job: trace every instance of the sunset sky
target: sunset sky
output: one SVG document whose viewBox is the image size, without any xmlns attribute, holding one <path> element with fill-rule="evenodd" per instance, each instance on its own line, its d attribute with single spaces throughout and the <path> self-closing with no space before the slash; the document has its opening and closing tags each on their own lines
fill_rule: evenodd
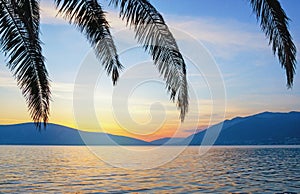
<svg viewBox="0 0 300 194">
<path fill-rule="evenodd" d="M 113 87 L 111 79 L 104 74 L 98 76 L 98 81 L 89 87 L 94 88 L 94 102 L 88 102 L 84 92 L 73 93 L 74 89 L 82 87 L 81 83 L 75 84 L 82 69 L 87 66 L 97 67 L 88 69 L 85 75 L 89 78 L 89 73 L 101 72 L 101 66 L 93 55 L 91 47 L 82 34 L 75 28 L 71 26 L 60 17 L 56 17 L 56 11 L 52 1 L 41 0 L 42 17 L 41 38 L 44 44 L 43 51 L 51 81 L 52 89 L 52 97 L 50 122 L 91 131 L 103 131 L 108 133 L 131 136 L 147 140 L 173 136 L 180 137 L 191 135 L 196 129 L 202 129 L 219 121 L 237 116 L 244 116 L 266 111 L 282 112 L 295 111 L 300 111 L 300 71 L 297 67 L 293 89 L 287 89 L 286 84 L 285 70 L 281 68 L 277 58 L 273 54 L 264 35 L 261 31 L 248 1 L 244 0 L 186 0 L 152 0 L 151 3 L 161 12 L 174 35 L 187 64 L 188 77 L 190 96 L 190 110 L 184 123 L 180 123 L 179 114 L 175 103 L 170 102 L 164 83 L 149 56 L 134 40 L 134 34 L 118 16 L 118 10 L 108 6 L 104 0 L 103 8 L 108 11 L 107 18 L 111 26 L 111 30 L 124 68 L 117 86 Z M 1 101 L 0 118 L 0 124 L 31 122 L 25 101 L 12 76 L 5 64 L 3 53 L 0 57 L 0 97 Z M 290 19 L 290 30 L 299 53 L 300 48 L 300 1 L 294 0 L 285 0 L 280 2 Z M 93 103 L 96 120 L 85 112 L 89 103 Z"/>
</svg>

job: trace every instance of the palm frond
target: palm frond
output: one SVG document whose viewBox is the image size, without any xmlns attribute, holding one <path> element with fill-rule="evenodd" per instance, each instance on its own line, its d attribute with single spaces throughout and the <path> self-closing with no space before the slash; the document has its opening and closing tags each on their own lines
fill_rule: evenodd
<svg viewBox="0 0 300 194">
<path fill-rule="evenodd" d="M 87 38 L 94 48 L 97 57 L 103 64 L 108 74 L 110 74 L 114 85 L 115 85 L 119 77 L 119 71 L 123 68 L 119 61 L 116 48 L 109 29 L 109 25 L 105 17 L 105 14 L 101 7 L 96 0 L 55 0 L 56 5 L 62 15 L 71 23 L 76 25 L 80 30 L 86 34 Z"/>
<path fill-rule="evenodd" d="M 143 45 L 144 49 L 150 53 L 161 74 L 166 82 L 166 89 L 170 92 L 171 98 L 174 101 L 177 95 L 177 106 L 180 111 L 181 120 L 183 121 L 188 110 L 188 93 L 186 77 L 186 66 L 183 58 L 179 50 L 176 42 L 173 36 L 160 13 L 146 0 L 111 0 L 110 4 L 120 8 L 120 17 L 128 22 L 126 23 L 133 27 L 136 33 L 136 37 L 139 43 Z"/>
<path fill-rule="evenodd" d="M 296 48 L 294 44 L 291 36 L 288 29 L 288 22 L 289 20 L 281 6 L 278 0 L 249 0 L 253 8 L 254 13 L 255 13 L 258 20 L 260 20 L 260 25 L 265 34 L 269 39 L 269 44 L 271 45 L 274 55 L 277 53 L 277 55 L 281 64 L 286 70 L 287 82 L 287 86 L 290 87 L 293 85 L 293 80 L 295 72 L 296 62 Z"/>
<path fill-rule="evenodd" d="M 21 89 L 29 108 L 30 114 L 37 127 L 41 127 L 41 122 L 43 121 L 45 126 L 48 120 L 49 112 L 49 103 L 51 96 L 48 75 L 44 62 L 44 58 L 42 54 L 41 42 L 39 38 L 39 23 L 40 19 L 39 14 L 39 3 L 35 0 L 24 0 L 20 1 L 16 0 L 0 0 L 0 24 L 1 48 L 7 58 L 7 64 L 17 80 L 18 84 Z"/>
</svg>

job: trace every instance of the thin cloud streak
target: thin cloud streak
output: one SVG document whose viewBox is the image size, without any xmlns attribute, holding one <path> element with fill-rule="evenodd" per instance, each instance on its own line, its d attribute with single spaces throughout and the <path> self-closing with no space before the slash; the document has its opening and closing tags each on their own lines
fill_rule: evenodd
<svg viewBox="0 0 300 194">
<path fill-rule="evenodd" d="M 248 50 L 252 49 L 268 50 L 268 44 L 261 32 L 257 31 L 256 26 L 232 20 L 226 20 L 220 21 L 214 18 L 186 17 L 182 16 L 166 15 L 167 21 L 172 32 L 172 28 L 188 33 L 193 37 L 209 46 L 214 50 L 215 54 L 225 57 L 229 57 L 242 50 Z M 115 38 L 116 42 L 125 43 L 132 42 L 134 34 L 130 29 L 130 27 L 126 27 L 126 23 L 120 19 L 117 11 L 111 11 L 106 14 L 113 34 L 119 34 Z M 68 25 L 68 22 L 64 20 L 60 14 L 58 14 L 54 4 L 46 1 L 41 1 L 41 21 L 43 24 L 62 25 Z M 177 34 L 174 36 L 179 42 L 183 37 Z M 119 31 L 123 31 L 122 32 L 120 37 Z"/>
<path fill-rule="evenodd" d="M 7 71 L 0 71 L 0 87 L 5 88 L 10 88 L 17 89 L 17 81 L 15 80 L 14 79 L 12 75 L 12 74 Z"/>
<path fill-rule="evenodd" d="M 169 15 L 165 15 L 166 20 L 172 32 L 172 28 L 180 30 L 190 34 L 193 37 L 208 46 L 215 55 L 225 58 L 235 57 L 237 53 L 242 51 L 257 50 L 265 51 L 269 53 L 269 49 L 268 42 L 256 25 L 240 22 L 236 20 L 222 20 L 214 18 L 208 18 L 185 16 Z M 120 19 L 117 11 L 110 10 L 110 12 L 106 13 L 108 22 L 110 24 L 113 35 L 122 31 L 121 36 L 114 37 L 116 41 L 121 43 L 132 42 L 134 34 L 130 29 L 130 27 L 126 27 L 126 23 Z M 54 4 L 46 1 L 41 1 L 41 21 L 43 24 L 62 25 L 68 25 L 68 22 L 64 20 L 60 14 L 58 14 Z M 183 38 L 176 34 L 175 38 L 179 41 Z M 299 49 L 299 43 L 296 43 Z"/>
<path fill-rule="evenodd" d="M 57 16 L 58 11 L 57 11 L 53 2 L 50 3 L 49 1 L 41 1 L 40 5 L 41 9 L 41 23 L 44 24 L 60 25 L 61 24 L 67 25 L 68 23 L 58 14 Z"/>
<path fill-rule="evenodd" d="M 264 49 L 269 48 L 263 34 L 261 32 L 257 31 L 255 26 L 237 21 L 233 20 L 225 20 L 221 21 L 213 18 L 204 18 L 188 17 L 184 17 L 182 20 L 175 17 L 167 21 L 171 27 L 183 29 L 189 33 L 198 40 L 225 47 L 229 45 L 234 46 L 238 46 L 245 50 L 252 49 Z M 180 39 L 180 36 L 175 38 Z"/>
</svg>

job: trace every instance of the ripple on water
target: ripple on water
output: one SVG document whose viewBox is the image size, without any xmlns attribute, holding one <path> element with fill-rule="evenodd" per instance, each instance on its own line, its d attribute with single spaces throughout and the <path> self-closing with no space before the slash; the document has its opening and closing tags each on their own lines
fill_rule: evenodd
<svg viewBox="0 0 300 194">
<path fill-rule="evenodd" d="M 14 146 L 0 146 L 0 193 L 39 192 L 37 193 L 78 192 L 86 193 L 117 192 L 139 193 L 166 192 L 178 193 L 193 192 L 227 192 L 231 193 L 252 192 L 258 193 L 267 192 L 271 193 L 300 192 L 300 148 L 261 148 L 257 147 L 251 148 L 239 148 L 217 147 L 210 150 L 207 154 L 200 156 L 198 153 L 199 148 L 195 147 L 190 147 L 174 160 L 162 166 L 152 169 L 135 171 L 117 168 L 111 166 L 101 161 L 87 150 L 85 147 L 62 147 L 54 146 L 42 147 L 28 146 L 24 147 Z M 164 152 L 168 153 L 168 147 Z"/>
</svg>

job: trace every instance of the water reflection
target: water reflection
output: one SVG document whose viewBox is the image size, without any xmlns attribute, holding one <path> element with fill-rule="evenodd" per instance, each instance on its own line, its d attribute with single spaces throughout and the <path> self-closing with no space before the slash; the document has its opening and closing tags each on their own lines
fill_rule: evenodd
<svg viewBox="0 0 300 194">
<path fill-rule="evenodd" d="M 209 152 L 204 155 L 198 155 L 198 147 L 189 147 L 179 156 L 171 162 L 157 168 L 146 170 L 128 170 L 111 166 L 103 162 L 96 157 L 85 147 L 49 147 L 45 146 L 39 147 L 0 146 L 0 193 L 12 192 L 16 193 L 23 192 L 48 192 L 52 193 L 61 192 L 81 192 L 85 193 L 102 192 L 178 192 L 245 192 L 268 192 L 272 193 L 281 192 L 298 192 L 300 189 L 299 179 L 300 181 L 300 148 L 258 148 L 218 147 L 212 148 Z M 166 147 L 164 152 L 159 154 L 168 154 L 172 148 Z M 126 156 L 114 156 L 121 159 L 125 160 Z M 113 150 L 118 148 L 110 148 L 113 155 Z M 127 160 L 133 160 L 133 158 L 127 158 Z"/>
</svg>

